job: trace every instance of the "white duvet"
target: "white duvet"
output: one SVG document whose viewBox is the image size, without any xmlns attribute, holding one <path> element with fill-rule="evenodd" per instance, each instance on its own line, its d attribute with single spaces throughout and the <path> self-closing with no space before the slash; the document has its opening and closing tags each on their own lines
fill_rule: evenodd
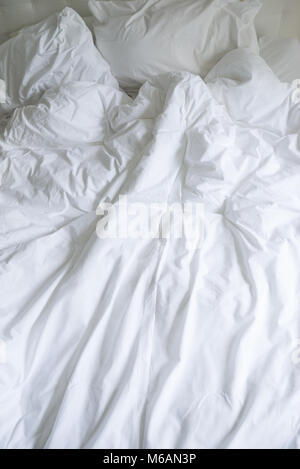
<svg viewBox="0 0 300 469">
<path fill-rule="evenodd" d="M 165 74 L 144 85 L 135 101 L 111 87 L 84 81 L 71 82 L 45 92 L 38 104 L 17 108 L 10 118 L 1 120 L 0 201 L 1 280 L 0 285 L 2 360 L 0 367 L 0 447 L 8 448 L 300 448 L 300 358 L 297 350 L 300 334 L 300 109 L 289 86 L 281 84 L 262 59 L 243 49 L 227 54 L 211 71 L 205 83 L 200 77 L 185 73 Z M 97 207 L 101 201 L 115 201 L 120 193 L 137 202 L 199 201 L 205 205 L 205 238 L 201 250 L 188 250 L 184 240 L 103 240 L 96 236 Z"/>
</svg>

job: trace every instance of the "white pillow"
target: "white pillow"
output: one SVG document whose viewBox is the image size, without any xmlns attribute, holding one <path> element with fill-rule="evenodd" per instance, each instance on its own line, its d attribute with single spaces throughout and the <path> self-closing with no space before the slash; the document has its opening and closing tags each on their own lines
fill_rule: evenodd
<svg viewBox="0 0 300 469">
<path fill-rule="evenodd" d="M 148 79 L 157 74 L 172 71 L 186 71 L 205 76 L 212 67 L 227 52 L 238 47 L 247 47 L 257 53 L 258 49 L 257 37 L 254 24 L 255 17 L 262 4 L 257 0 L 151 0 L 119 0 L 103 1 L 89 0 L 89 7 L 95 19 L 93 27 L 97 47 L 109 63 L 113 73 L 123 88 L 127 90 L 135 89 Z"/>
<path fill-rule="evenodd" d="M 281 81 L 292 83 L 295 79 L 300 79 L 300 42 L 296 39 L 290 39 L 263 37 L 260 41 L 260 53 L 261 55 Z"/>
<path fill-rule="evenodd" d="M 37 102 L 43 92 L 47 89 L 58 86 L 66 82 L 77 80 L 83 80 L 94 81 L 118 88 L 118 84 L 111 74 L 109 66 L 98 51 L 93 42 L 92 34 L 79 15 L 70 8 L 65 8 L 59 13 L 55 13 L 45 20 L 33 26 L 22 29 L 17 35 L 0 46 L 0 78 L 5 82 L 6 90 L 6 103 L 0 103 L 0 117 L 20 105 Z"/>
</svg>

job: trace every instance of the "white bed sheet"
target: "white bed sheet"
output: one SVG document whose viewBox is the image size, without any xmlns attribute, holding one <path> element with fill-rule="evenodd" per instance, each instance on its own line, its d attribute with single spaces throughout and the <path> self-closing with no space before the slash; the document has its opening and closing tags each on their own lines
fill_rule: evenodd
<svg viewBox="0 0 300 469">
<path fill-rule="evenodd" d="M 164 75 L 143 86 L 135 100 L 107 84 L 83 81 L 69 82 L 56 89 L 56 81 L 36 103 L 19 107 L 0 123 L 0 448 L 300 448 L 300 322 L 299 318 L 300 248 L 300 182 L 299 97 L 289 83 L 299 71 L 290 67 L 297 42 L 265 39 L 261 40 L 263 59 L 242 50 L 228 53 L 204 80 L 186 73 Z M 116 201 L 119 194 L 126 194 L 132 202 L 203 202 L 205 210 L 205 239 L 200 251 L 189 250 L 185 240 L 100 240 L 95 232 L 99 218 L 95 212 L 100 201 Z M 298 3 L 293 0 L 273 3 L 266 2 L 258 21 L 258 32 L 296 36 Z M 48 15 L 43 1 L 0 0 L 1 35 Z M 51 8 L 59 9 L 68 2 L 51 2 Z M 75 3 L 85 15 L 85 1 Z"/>
<path fill-rule="evenodd" d="M 209 74 L 206 85 L 199 77 L 183 73 L 164 75 L 143 86 L 135 102 L 116 89 L 99 84 L 84 82 L 64 84 L 59 90 L 48 90 L 39 103 L 16 109 L 9 122 L 1 122 L 0 149 L 1 190 L 0 195 L 1 299 L 0 336 L 6 357 L 0 365 L 0 448 L 299 448 L 300 373 L 298 364 L 300 255 L 300 158 L 299 135 L 300 111 L 290 86 L 281 83 L 261 58 L 242 50 L 229 53 Z M 119 194 L 126 194 L 131 202 L 201 201 L 205 208 L 205 239 L 201 250 L 189 250 L 184 240 L 100 240 L 96 234 L 98 202 L 116 200 Z"/>
</svg>

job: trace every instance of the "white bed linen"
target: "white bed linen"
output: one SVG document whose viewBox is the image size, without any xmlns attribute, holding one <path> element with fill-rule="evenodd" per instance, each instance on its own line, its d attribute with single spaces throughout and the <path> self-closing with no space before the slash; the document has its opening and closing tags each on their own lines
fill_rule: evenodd
<svg viewBox="0 0 300 469">
<path fill-rule="evenodd" d="M 8 122 L 1 120 L 0 193 L 1 300 L 0 337 L 7 356 L 0 365 L 0 448 L 299 448 L 300 369 L 292 359 L 300 329 L 299 309 L 300 255 L 300 188 L 299 105 L 293 104 L 291 87 L 279 81 L 262 59 L 244 50 L 229 53 L 209 74 L 206 85 L 201 78 L 185 73 L 163 75 L 144 85 L 135 101 L 110 86 L 78 81 L 47 92 L 38 104 L 19 107 Z M 100 201 L 116 200 L 117 194 L 127 194 L 131 202 L 202 201 L 205 207 L 205 240 L 201 251 L 188 251 L 185 241 L 135 240 L 100 240 L 96 234 L 96 209 Z"/>
<path fill-rule="evenodd" d="M 14 32 L 25 26 L 35 23 L 45 18 L 50 14 L 60 10 L 66 6 L 72 7 L 76 11 L 82 16 L 89 15 L 88 0 L 0 0 L 0 43 L 7 39 L 10 33 Z M 256 19 L 256 25 L 259 36 L 263 36 L 267 35 L 276 36 L 300 37 L 300 5 L 299 0 L 260 0 L 263 6 Z"/>
<path fill-rule="evenodd" d="M 187 71 L 205 77 L 211 68 L 229 51 L 239 47 L 246 47 L 258 53 L 258 44 L 254 21 L 257 14 L 261 7 L 260 0 L 200 0 L 196 2 L 192 0 L 117 0 L 107 1 L 89 0 L 89 7 L 95 19 L 92 25 L 96 45 L 100 52 L 110 65 L 113 74 L 118 80 L 121 87 L 128 92 L 134 92 L 148 79 L 160 73 L 176 71 Z"/>
<path fill-rule="evenodd" d="M 33 26 L 25 28 L 14 37 L 0 46 L 0 77 L 6 84 L 6 98 L 0 105 L 0 116 L 12 110 L 17 106 L 36 102 L 44 91 L 52 87 L 58 86 L 71 80 L 91 80 L 118 88 L 118 83 L 111 73 L 109 66 L 95 46 L 93 42 L 92 34 L 81 17 L 72 8 L 64 8 L 61 12 L 55 13 L 45 20 Z"/>
</svg>

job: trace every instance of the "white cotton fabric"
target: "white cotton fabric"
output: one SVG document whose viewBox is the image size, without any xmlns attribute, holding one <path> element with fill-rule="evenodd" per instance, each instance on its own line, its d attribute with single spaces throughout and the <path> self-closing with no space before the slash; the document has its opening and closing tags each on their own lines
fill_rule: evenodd
<svg viewBox="0 0 300 469">
<path fill-rule="evenodd" d="M 238 47 L 247 47 L 256 52 L 258 48 L 254 19 L 262 4 L 257 0 L 246 0 L 242 2 L 235 0 L 176 0 L 134 0 L 126 1 L 120 0 L 102 1 L 90 0 L 89 5 L 91 12 L 95 18 L 93 28 L 97 47 L 110 65 L 113 73 L 123 88 L 128 91 L 135 90 L 148 79 L 159 73 L 174 71 L 188 71 L 204 77 L 216 62 L 227 52 Z"/>
<path fill-rule="evenodd" d="M 30 103 L 36 102 L 44 91 L 51 87 L 74 80 L 88 80 L 109 85 L 118 88 L 117 82 L 111 74 L 109 66 L 94 45 L 92 35 L 82 18 L 71 8 L 65 8 L 60 12 L 52 15 L 47 19 L 33 26 L 25 28 L 12 38 L 0 46 L 0 78 L 6 82 L 6 103 L 0 103 L 0 116 L 11 111 L 18 106 Z"/>
<path fill-rule="evenodd" d="M 278 38 L 272 38 L 267 36 L 260 39 L 260 54 L 269 65 L 277 76 L 283 81 L 291 83 L 295 80 L 300 79 L 300 43 L 298 39 Z"/>
<path fill-rule="evenodd" d="M 185 73 L 164 74 L 143 85 L 135 101 L 111 86 L 80 80 L 49 89 L 37 103 L 21 106 L 0 123 L 0 338 L 5 347 L 5 362 L 0 364 L 0 448 L 300 448 L 300 372 L 295 345 L 299 340 L 300 227 L 300 147 L 299 140 L 300 108 L 292 100 L 292 87 L 281 83 L 262 59 L 246 50 L 236 50 L 223 57 L 204 82 L 200 77 Z M 96 234 L 98 203 L 116 200 L 121 193 L 133 202 L 203 202 L 205 210 L 205 238 L 201 250 L 189 250 L 184 240 L 100 240 Z"/>
</svg>

